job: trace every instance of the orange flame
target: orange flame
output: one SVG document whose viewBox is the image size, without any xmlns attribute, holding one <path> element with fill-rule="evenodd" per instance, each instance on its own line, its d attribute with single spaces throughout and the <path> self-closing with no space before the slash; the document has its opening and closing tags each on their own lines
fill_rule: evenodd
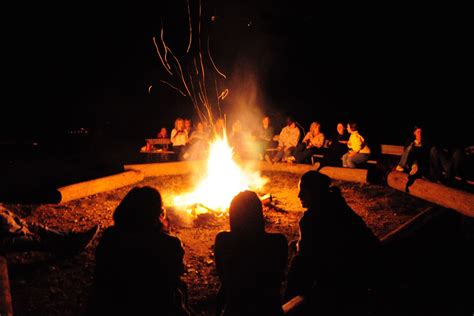
<svg viewBox="0 0 474 316">
<path fill-rule="evenodd" d="M 268 180 L 260 176 L 259 172 L 254 171 L 240 167 L 233 158 L 233 150 L 228 144 L 226 138 L 216 140 L 210 147 L 209 157 L 207 163 L 207 168 L 204 179 L 202 179 L 193 192 L 178 196 L 174 198 L 174 205 L 180 207 L 188 207 L 191 205 L 200 205 L 204 206 L 201 212 L 207 212 L 207 208 L 220 212 L 226 212 L 233 197 L 243 190 L 257 190 L 262 188 Z M 187 210 L 191 213 L 193 211 Z"/>
</svg>

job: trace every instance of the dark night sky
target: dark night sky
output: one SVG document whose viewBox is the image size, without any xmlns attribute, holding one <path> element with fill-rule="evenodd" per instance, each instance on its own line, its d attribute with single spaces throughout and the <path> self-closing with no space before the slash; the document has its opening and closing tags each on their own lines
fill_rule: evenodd
<svg viewBox="0 0 474 316">
<path fill-rule="evenodd" d="M 471 140 L 470 119 L 460 108 L 473 105 L 466 79 L 472 72 L 467 21 L 463 8 L 441 7 L 433 4 L 393 3 L 339 3 L 278 1 L 212 1 L 203 1 L 203 27 L 212 37 L 214 59 L 231 78 L 235 72 L 251 69 L 258 75 L 259 95 L 265 100 L 264 109 L 276 113 L 291 112 L 306 126 L 312 118 L 329 123 L 340 117 L 347 119 L 354 118 L 379 135 L 386 133 L 391 142 L 405 138 L 406 128 L 419 121 L 435 131 L 444 126 L 467 133 Z M 159 84 L 159 79 L 166 79 L 150 38 L 159 35 L 162 20 L 170 46 L 178 51 L 187 43 L 187 26 L 186 0 L 146 3 L 136 2 L 125 4 L 87 4 L 79 1 L 52 5 L 17 6 L 4 11 L 9 16 L 3 31 L 6 92 L 12 95 L 9 101 L 3 101 L 2 133 L 6 138 L 12 135 L 57 132 L 72 126 L 100 126 L 110 120 L 117 128 L 136 135 L 150 133 L 176 116 L 192 113 L 191 107 L 179 95 Z M 154 87 L 151 95 L 146 91 L 150 83 Z M 213 22 L 209 22 L 212 15 L 218 18 Z"/>
</svg>

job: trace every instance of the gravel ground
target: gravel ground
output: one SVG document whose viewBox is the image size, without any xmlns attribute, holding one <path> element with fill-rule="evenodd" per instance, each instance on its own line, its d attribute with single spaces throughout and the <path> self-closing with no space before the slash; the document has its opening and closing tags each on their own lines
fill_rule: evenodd
<svg viewBox="0 0 474 316">
<path fill-rule="evenodd" d="M 33 253 L 8 254 L 11 289 L 15 315 L 81 315 L 85 308 L 92 281 L 94 266 L 94 251 L 101 233 L 86 250 L 74 257 L 66 259 L 59 259 L 49 254 Z M 215 235 L 220 231 L 228 229 L 228 220 L 226 216 L 201 215 L 192 221 L 186 221 L 170 212 L 172 232 L 182 240 L 186 251 L 185 258 L 187 269 L 184 279 L 188 285 L 191 306 L 198 315 L 214 315 L 214 300 L 219 283 L 214 270 L 213 245 Z M 431 204 L 387 187 L 370 184 L 358 184 L 334 181 L 340 188 L 349 205 L 359 214 L 379 238 L 391 231 L 431 205 Z M 112 215 L 115 208 L 132 186 L 122 188 L 73 201 L 62 205 L 47 204 L 43 205 L 6 204 L 2 205 L 28 221 L 45 224 L 52 228 L 71 230 L 83 230 L 95 224 L 101 224 L 101 231 L 112 224 Z M 298 176 L 290 173 L 278 172 L 268 172 L 263 175 L 271 179 L 261 193 L 271 193 L 273 200 L 264 210 L 267 223 L 267 230 L 273 232 L 282 232 L 290 240 L 298 238 L 298 223 L 303 211 L 297 197 Z M 166 204 L 170 205 L 172 196 L 187 190 L 191 179 L 187 174 L 183 176 L 165 176 L 145 179 L 137 185 L 149 185 L 158 188 L 163 195 Z"/>
</svg>

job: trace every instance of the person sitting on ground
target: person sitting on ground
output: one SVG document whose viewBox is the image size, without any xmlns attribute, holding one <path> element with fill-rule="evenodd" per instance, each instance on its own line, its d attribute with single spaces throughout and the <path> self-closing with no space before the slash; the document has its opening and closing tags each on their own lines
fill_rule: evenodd
<svg viewBox="0 0 474 316">
<path fill-rule="evenodd" d="M 196 159 L 204 159 L 208 153 L 209 147 L 209 134 L 205 131 L 204 126 L 202 122 L 198 122 L 197 126 L 192 133 L 189 139 L 189 143 L 188 152 L 190 156 L 189 159 L 193 160 Z"/>
<path fill-rule="evenodd" d="M 412 176 L 416 175 L 420 169 L 427 169 L 426 166 L 428 159 L 429 152 L 430 146 L 425 138 L 422 134 L 422 127 L 418 126 L 414 126 L 413 130 L 413 134 L 410 140 L 407 141 L 404 147 L 404 151 L 398 164 L 395 169 L 397 171 L 403 172 L 407 171 Z"/>
<path fill-rule="evenodd" d="M 229 145 L 233 148 L 234 156 L 238 159 L 248 158 L 248 147 L 247 147 L 249 140 L 249 136 L 247 132 L 243 130 L 242 124 L 240 120 L 236 120 L 232 125 L 232 131 L 229 137 Z"/>
<path fill-rule="evenodd" d="M 434 182 L 437 182 L 449 185 L 455 185 L 455 178 L 458 177 L 462 182 L 466 182 L 468 180 L 473 179 L 474 173 L 474 145 L 470 146 L 456 146 L 449 148 L 438 146 L 433 146 L 430 151 L 429 168 L 429 179 Z"/>
<path fill-rule="evenodd" d="M 283 315 L 282 304 L 280 292 L 285 270 L 287 263 L 288 252 L 287 239 L 282 233 L 266 233 L 265 228 L 265 222 L 262 209 L 262 204 L 256 193 L 251 191 L 243 191 L 234 197 L 230 205 L 229 212 L 230 231 L 217 233 L 215 244 L 215 256 L 217 272 L 221 282 L 217 311 L 217 315 Z"/>
<path fill-rule="evenodd" d="M 189 118 L 184 118 L 184 128 L 187 132 L 188 136 L 190 136 L 194 130 L 193 126 L 192 125 L 192 120 Z"/>
<path fill-rule="evenodd" d="M 152 314 L 167 315 L 189 315 L 185 302 L 186 287 L 181 278 L 185 270 L 183 259 L 184 255 L 184 250 L 180 240 L 168 233 L 169 227 L 161 195 L 155 188 L 144 186 L 131 189 L 117 207 L 113 214 L 114 225 L 107 228 L 99 242 L 96 251 L 96 263 L 93 289 L 88 308 L 88 315 L 148 315 Z"/>
<path fill-rule="evenodd" d="M 189 158 L 189 154 L 186 152 L 189 139 L 188 135 L 187 130 L 184 129 L 184 122 L 182 118 L 177 118 L 175 121 L 175 126 L 171 133 L 170 140 L 172 144 L 175 155 L 175 160 L 183 160 Z"/>
<path fill-rule="evenodd" d="M 263 161 L 267 149 L 275 146 L 273 139 L 274 135 L 274 130 L 272 126 L 271 127 L 271 122 L 269 116 L 264 116 L 260 124 L 254 133 L 254 136 L 257 148 L 258 158 Z"/>
<path fill-rule="evenodd" d="M 347 151 L 347 143 L 349 138 L 349 134 L 347 133 L 343 123 L 339 122 L 336 126 L 336 133 L 329 138 L 327 144 L 327 148 L 324 154 L 324 157 L 319 161 L 315 162 L 315 166 L 316 170 L 317 170 L 325 166 L 335 166 L 340 167 L 342 164 L 342 157 Z"/>
<path fill-rule="evenodd" d="M 343 167 L 350 168 L 355 168 L 360 165 L 368 161 L 371 152 L 370 149 L 366 143 L 364 137 L 361 136 L 358 131 L 358 124 L 354 122 L 347 123 L 347 131 L 351 134 L 347 143 L 347 146 L 350 150 L 343 155 L 342 160 Z"/>
<path fill-rule="evenodd" d="M 220 139 L 224 139 L 224 135 L 226 134 L 225 126 L 225 122 L 224 119 L 220 118 L 218 118 L 215 123 L 213 131 L 214 133 L 213 137 L 219 138 Z"/>
<path fill-rule="evenodd" d="M 89 229 L 82 232 L 64 231 L 52 229 L 40 224 L 27 222 L 2 206 L 0 206 L 0 253 L 6 254 L 8 253 L 32 251 L 49 252 L 58 255 L 73 255 L 84 249 L 93 239 L 99 231 L 99 226 L 95 225 Z"/>
<path fill-rule="evenodd" d="M 168 132 L 166 128 L 167 127 L 162 127 L 157 135 L 157 138 L 160 139 L 167 139 L 168 137 Z M 168 150 L 169 146 L 168 144 L 160 144 L 154 146 L 159 148 L 158 149 L 164 150 Z M 167 159 L 167 156 L 164 157 Z"/>
<path fill-rule="evenodd" d="M 314 154 L 318 153 L 322 154 L 324 151 L 323 145 L 324 145 L 325 138 L 324 134 L 320 130 L 320 122 L 312 122 L 310 126 L 310 130 L 305 136 L 301 143 L 297 145 L 292 156 L 288 157 L 287 161 L 291 163 L 295 162 L 298 163 L 305 163 L 309 162 L 309 158 Z"/>
<path fill-rule="evenodd" d="M 296 125 L 296 123 L 292 117 L 288 117 L 286 122 L 287 124 L 281 131 L 279 137 L 279 141 L 277 149 L 272 159 L 267 153 L 265 156 L 265 158 L 267 161 L 272 163 L 282 161 L 286 161 L 287 157 L 292 156 L 293 152 L 298 144 L 300 136 L 300 131 Z"/>
<path fill-rule="evenodd" d="M 285 298 L 288 301 L 297 296 L 304 297 L 304 315 L 363 315 L 365 308 L 367 291 L 372 282 L 371 274 L 378 254 L 380 243 L 378 239 L 359 216 L 348 206 L 337 187 L 330 187 L 330 177 L 313 170 L 305 173 L 300 179 L 298 196 L 303 207 L 307 209 L 299 222 L 300 236 L 297 245 L 297 253 L 291 261 L 288 276 Z"/>
<path fill-rule="evenodd" d="M 164 139 L 168 138 L 168 133 L 166 127 L 163 127 L 159 130 L 161 131 L 157 134 L 157 138 L 160 139 Z"/>
</svg>

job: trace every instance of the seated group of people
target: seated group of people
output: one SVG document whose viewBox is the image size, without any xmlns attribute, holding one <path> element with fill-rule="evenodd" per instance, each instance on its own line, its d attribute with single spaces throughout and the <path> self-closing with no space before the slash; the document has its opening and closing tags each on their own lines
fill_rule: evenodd
<svg viewBox="0 0 474 316">
<path fill-rule="evenodd" d="M 302 176 L 299 186 L 299 197 L 303 206 L 307 209 L 300 222 L 300 237 L 296 243 L 289 243 L 284 234 L 266 232 L 262 203 L 254 191 L 244 191 L 236 195 L 230 204 L 229 213 L 230 230 L 218 233 L 214 243 L 215 267 L 221 283 L 216 299 L 216 315 L 283 315 L 283 304 L 296 296 L 304 297 L 306 302 L 303 307 L 307 314 L 341 311 L 357 312 L 367 310 L 365 295 L 372 282 L 370 274 L 379 245 L 379 241 L 359 216 L 355 214 L 345 202 L 337 188 L 331 187 L 329 178 L 315 171 L 311 171 Z M 154 187 L 133 187 L 113 213 L 114 225 L 105 230 L 96 250 L 96 260 L 95 281 L 88 312 L 92 315 L 117 314 L 142 315 L 146 314 L 183 315 L 193 314 L 187 303 L 187 288 L 181 277 L 185 271 L 184 252 L 180 239 L 169 234 L 169 224 L 160 193 Z M 296 244 L 296 256 L 290 261 L 288 252 Z M 288 268 L 286 293 L 282 295 L 282 285 Z"/>
<path fill-rule="evenodd" d="M 174 126 L 169 136 L 166 127 L 162 127 L 156 138 L 163 139 L 169 138 L 172 146 L 170 149 L 168 145 L 162 145 L 162 149 L 168 150 L 172 149 L 174 152 L 173 160 L 186 160 L 203 159 L 208 151 L 210 138 L 211 136 L 206 124 L 202 122 L 198 122 L 194 128 L 192 125 L 192 120 L 188 118 L 176 118 Z"/>
<path fill-rule="evenodd" d="M 278 141 L 274 141 L 274 130 L 269 116 L 264 116 L 256 130 L 250 131 L 243 127 L 239 120 L 234 121 L 228 137 L 229 145 L 234 148 L 234 152 L 238 157 L 264 159 L 271 163 L 279 162 L 298 163 L 312 163 L 311 157 L 316 154 L 323 156 L 315 164 L 316 171 L 325 166 L 340 166 L 350 168 L 356 168 L 367 162 L 371 154 L 371 150 L 365 139 L 359 132 L 359 128 L 357 122 L 350 122 L 346 125 L 341 122 L 337 123 L 335 133 L 327 138 L 321 130 L 321 124 L 316 121 L 312 122 L 308 131 L 300 142 L 301 132 L 292 116 L 287 118 L 286 124 L 278 135 Z M 472 176 L 474 146 L 463 146 L 449 148 L 442 146 L 432 146 L 422 135 L 422 127 L 414 126 L 412 135 L 405 145 L 403 154 L 396 168 L 397 171 L 405 171 L 412 176 L 424 176 L 432 181 L 448 183 L 457 176 L 463 179 Z M 225 129 L 224 119 L 218 119 L 210 130 L 206 124 L 199 122 L 193 130 L 191 120 L 178 118 L 172 131 L 170 137 L 176 160 L 201 159 L 206 157 L 212 137 L 223 137 Z M 166 137 L 166 129 L 163 127 L 158 137 Z"/>
<path fill-rule="evenodd" d="M 299 223 L 300 235 L 297 241 L 289 243 L 284 234 L 266 232 L 262 203 L 254 191 L 242 191 L 234 197 L 229 207 L 229 218 L 230 230 L 218 233 L 214 242 L 215 267 L 220 280 L 220 286 L 216 300 L 216 315 L 283 315 L 283 304 L 296 297 L 304 298 L 303 311 L 308 315 L 348 312 L 352 314 L 367 310 L 367 295 L 373 281 L 375 259 L 378 253 L 379 241 L 363 221 L 346 203 L 337 187 L 330 186 L 330 178 L 316 171 L 309 171 L 300 178 L 298 197 L 306 210 Z M 104 230 L 95 252 L 96 261 L 93 286 L 87 310 L 88 315 L 190 315 L 194 312 L 188 305 L 187 287 L 181 278 L 186 270 L 184 260 L 185 251 L 179 238 L 170 234 L 170 225 L 160 192 L 152 187 L 145 186 L 132 188 L 113 212 L 114 224 Z M 0 224 L 8 227 L 1 235 L 0 251 L 6 252 L 34 250 L 58 252 L 76 252 L 86 246 L 98 231 L 97 225 L 83 233 L 63 233 L 50 230 L 44 227 L 36 229 L 5 209 L 0 209 Z M 287 275 L 286 292 L 282 292 L 286 271 Z"/>
<path fill-rule="evenodd" d="M 465 181 L 472 178 L 474 174 L 474 146 L 447 146 L 433 145 L 427 138 L 423 136 L 423 129 L 419 126 L 414 126 L 411 137 L 407 141 L 404 146 L 404 151 L 398 164 L 395 168 L 396 171 L 407 172 L 410 177 L 424 177 L 431 181 L 449 185 L 454 183 L 455 178 Z"/>
<path fill-rule="evenodd" d="M 265 159 L 273 163 L 283 161 L 302 163 L 309 163 L 312 155 L 318 153 L 323 154 L 325 158 L 321 161 L 321 165 L 331 165 L 349 167 L 353 168 L 369 159 L 370 150 L 364 139 L 358 132 L 357 123 L 347 123 L 347 131 L 343 123 L 338 123 L 335 134 L 327 139 L 320 130 L 320 122 L 311 122 L 309 131 L 300 142 L 300 129 L 296 126 L 296 122 L 291 117 L 287 117 L 287 124 L 278 135 L 278 142 L 274 141 L 275 132 L 269 116 L 264 116 L 256 129 L 250 130 L 243 128 L 240 120 L 234 120 L 228 138 L 229 145 L 233 148 L 235 155 L 244 158 Z M 214 137 L 223 137 L 225 129 L 225 123 L 223 119 L 217 119 L 211 129 L 207 124 L 199 122 L 194 130 L 190 119 L 177 118 L 170 136 L 176 160 L 201 159 L 207 155 L 210 140 Z M 158 137 L 167 138 L 166 128 L 162 128 Z"/>
<path fill-rule="evenodd" d="M 358 128 L 358 124 L 354 122 L 349 122 L 346 127 L 340 122 L 336 125 L 336 133 L 327 139 L 322 131 L 320 122 L 312 122 L 309 131 L 299 143 L 300 133 L 295 121 L 291 118 L 287 118 L 287 124 L 279 135 L 279 141 L 275 151 L 266 154 L 265 159 L 272 163 L 282 161 L 292 163 L 309 163 L 312 156 L 316 154 L 322 155 L 323 159 L 317 163 L 316 169 L 326 166 L 339 166 L 351 168 L 355 168 L 368 160 L 371 152 L 363 136 L 359 134 Z"/>
</svg>

